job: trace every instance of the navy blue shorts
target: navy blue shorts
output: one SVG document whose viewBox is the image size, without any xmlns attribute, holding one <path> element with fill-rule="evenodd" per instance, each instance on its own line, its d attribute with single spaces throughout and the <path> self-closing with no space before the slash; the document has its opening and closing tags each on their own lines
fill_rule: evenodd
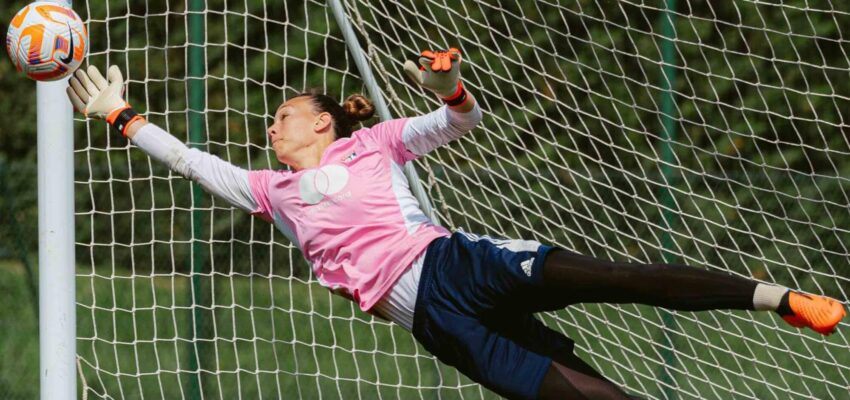
<svg viewBox="0 0 850 400">
<path fill-rule="evenodd" d="M 543 263 L 547 253 L 554 248 L 533 241 L 501 240 L 456 231 L 451 237 L 435 239 L 428 247 L 419 284 L 414 314 L 413 335 L 425 348 L 443 362 L 454 367 L 473 380 L 506 397 L 528 399 L 536 398 L 543 379 L 550 366 L 553 354 L 573 353 L 574 342 L 567 337 L 546 327 L 532 313 L 548 308 L 547 304 L 556 302 L 542 287 Z"/>
</svg>

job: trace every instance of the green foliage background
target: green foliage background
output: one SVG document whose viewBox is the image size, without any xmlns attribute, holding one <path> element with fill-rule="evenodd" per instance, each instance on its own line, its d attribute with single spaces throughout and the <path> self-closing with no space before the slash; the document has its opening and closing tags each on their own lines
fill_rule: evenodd
<svg viewBox="0 0 850 400">
<path fill-rule="evenodd" d="M 486 111 L 483 127 L 416 164 L 442 221 L 448 226 L 509 237 L 534 238 L 595 256 L 639 261 L 666 260 L 707 267 L 847 299 L 850 276 L 850 199 L 847 194 L 850 174 L 850 43 L 846 40 L 850 9 L 843 2 L 830 14 L 800 1 L 778 5 L 743 2 L 680 2 L 673 17 L 675 52 L 664 62 L 663 1 L 461 2 L 447 11 L 435 2 L 418 1 L 346 3 L 394 116 L 417 115 L 437 107 L 436 101 L 403 81 L 400 62 L 425 47 L 459 46 L 465 55 L 464 80 Z M 167 398 L 192 392 L 194 372 L 186 358 L 242 346 L 260 356 L 197 358 L 204 370 L 239 373 L 197 373 L 209 397 L 235 390 L 251 398 L 298 388 L 301 396 L 348 397 L 343 394 L 407 396 L 406 386 L 448 385 L 440 396 L 479 395 L 479 389 L 428 359 L 399 328 L 379 324 L 311 282 L 309 269 L 297 251 L 271 227 L 206 196 L 200 204 L 192 199 L 191 184 L 156 164 L 100 123 L 78 120 L 75 129 L 78 288 L 80 356 L 92 364 L 82 365 L 92 392 Z M 91 43 L 89 62 L 100 67 L 117 63 L 129 79 L 127 98 L 151 120 L 181 138 L 247 169 L 279 168 L 267 146 L 265 128 L 274 109 L 285 97 L 315 86 L 341 98 L 364 88 L 332 16 L 323 2 L 208 0 L 204 14 L 204 128 L 199 143 L 189 138 L 188 20 L 185 2 L 150 1 L 75 2 L 75 9 L 88 21 Z M 838 398 L 848 387 L 848 339 L 843 333 L 822 341 L 794 334 L 766 316 L 747 313 L 678 313 L 670 326 L 670 313 L 636 306 L 582 306 L 548 316 L 546 321 L 579 339 L 580 351 L 616 381 L 646 396 L 696 398 Z M 23 261 L 34 262 L 37 246 L 34 83 L 20 77 L 8 61 L 0 66 L 0 203 L 0 260 L 9 283 L 3 309 L 29 309 Z M 24 368 L 7 364 L 0 367 L 0 396 L 32 398 L 38 385 L 34 314 L 2 313 L 4 354 L 22 354 Z M 203 260 L 203 294 L 195 305 L 188 289 L 193 259 Z M 13 1 L 0 4 L 0 15 L 6 21 L 27 2 Z M 782 370 L 798 375 L 804 390 L 773 375 Z M 279 370 L 272 381 L 252 380 L 252 370 Z M 676 71 L 668 92 L 664 88 L 664 63 Z M 205 314 L 202 329 L 193 332 L 192 310 Z M 655 342 L 674 349 L 675 361 L 667 361 Z M 407 355 L 402 361 L 381 358 L 382 352 Z M 663 110 L 663 95 L 670 94 L 675 107 Z M 192 220 L 201 218 L 202 233 L 192 232 Z M 126 344 L 155 338 L 148 348 Z M 699 355 L 703 347 L 711 348 L 712 362 Z M 672 121 L 675 133 L 664 136 L 664 124 Z M 757 368 L 761 377 L 747 378 Z"/>
</svg>

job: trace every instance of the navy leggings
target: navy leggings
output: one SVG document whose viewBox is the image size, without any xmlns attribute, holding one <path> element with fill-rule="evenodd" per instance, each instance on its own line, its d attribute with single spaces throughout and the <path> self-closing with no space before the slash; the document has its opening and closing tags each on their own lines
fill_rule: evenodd
<svg viewBox="0 0 850 400">
<path fill-rule="evenodd" d="M 701 311 L 719 309 L 753 310 L 753 295 L 758 282 L 724 273 L 684 265 L 624 263 L 602 260 L 559 249 L 555 249 L 548 254 L 544 266 L 543 284 L 547 289 L 558 291 L 559 304 L 550 305 L 555 309 L 578 303 L 636 303 L 684 311 Z"/>
</svg>

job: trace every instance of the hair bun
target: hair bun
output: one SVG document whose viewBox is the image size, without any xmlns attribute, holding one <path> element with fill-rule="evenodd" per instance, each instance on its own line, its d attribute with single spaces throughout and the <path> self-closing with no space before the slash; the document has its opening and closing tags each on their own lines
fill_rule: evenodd
<svg viewBox="0 0 850 400">
<path fill-rule="evenodd" d="M 346 98 L 342 105 L 346 115 L 352 122 L 358 122 L 367 120 L 373 116 L 375 112 L 375 108 L 372 102 L 364 96 L 360 94 L 352 94 Z"/>
</svg>

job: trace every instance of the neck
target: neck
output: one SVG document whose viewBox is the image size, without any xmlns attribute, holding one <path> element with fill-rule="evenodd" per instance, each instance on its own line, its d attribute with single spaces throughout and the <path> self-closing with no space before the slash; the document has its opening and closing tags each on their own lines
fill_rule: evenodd
<svg viewBox="0 0 850 400">
<path fill-rule="evenodd" d="M 298 153 L 293 155 L 291 159 L 284 162 L 295 170 L 307 169 L 316 167 L 320 164 L 322 156 L 326 148 L 330 146 L 332 142 L 316 142 L 311 146 L 303 149 Z"/>
</svg>

